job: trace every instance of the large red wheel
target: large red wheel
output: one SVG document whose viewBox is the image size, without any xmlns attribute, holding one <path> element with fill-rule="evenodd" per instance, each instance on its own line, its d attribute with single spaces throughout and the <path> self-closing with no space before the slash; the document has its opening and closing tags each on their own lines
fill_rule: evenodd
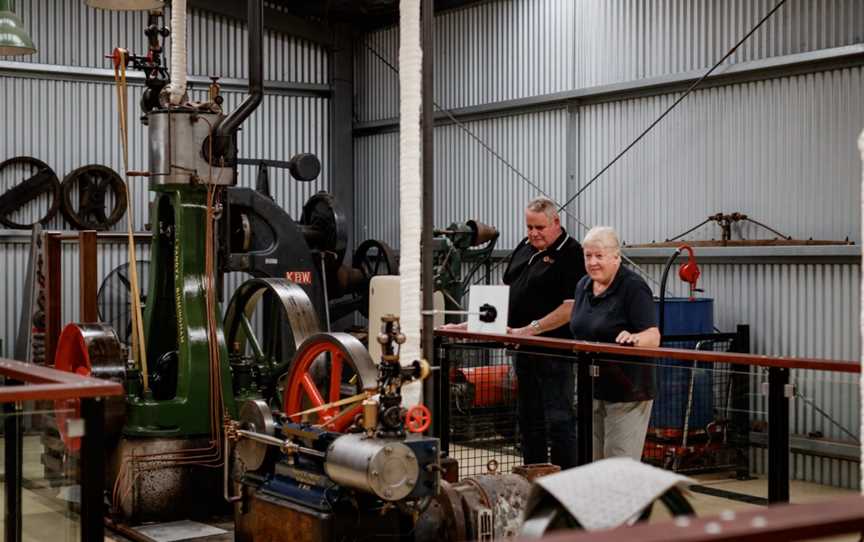
<svg viewBox="0 0 864 542">
<path fill-rule="evenodd" d="M 365 391 L 375 391 L 377 387 L 377 369 L 367 351 L 357 339 L 347 333 L 321 333 L 308 338 L 299 348 L 289 370 L 285 384 L 283 403 L 284 410 L 294 422 L 307 421 L 334 432 L 343 432 L 353 423 L 355 416 L 363 410 L 361 401 L 343 406 L 333 406 L 302 416 L 297 414 L 302 411 L 330 404 Z"/>
<path fill-rule="evenodd" d="M 59 339 L 55 356 L 55 369 L 80 375 L 106 379 L 124 383 L 125 377 L 125 359 L 118 339 L 112 328 L 104 324 L 69 324 L 62 331 Z M 81 418 L 79 399 L 59 399 L 54 402 L 57 429 L 68 451 L 75 453 L 80 449 L 80 438 L 69 434 L 68 421 Z M 106 401 L 105 419 L 107 435 L 116 434 L 121 429 L 125 416 L 125 397 L 113 397 Z"/>
</svg>

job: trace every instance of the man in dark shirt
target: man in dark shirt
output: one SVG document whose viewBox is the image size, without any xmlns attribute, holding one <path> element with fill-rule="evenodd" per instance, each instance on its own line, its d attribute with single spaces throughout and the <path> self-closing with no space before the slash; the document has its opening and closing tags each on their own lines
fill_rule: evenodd
<svg viewBox="0 0 864 542">
<path fill-rule="evenodd" d="M 503 280 L 510 286 L 508 324 L 510 334 L 527 336 L 540 335 L 550 337 L 571 338 L 567 326 L 572 308 L 573 293 L 580 278 L 585 275 L 584 261 L 579 243 L 562 228 L 554 202 L 545 198 L 538 198 L 529 203 L 526 209 L 527 237 L 520 242 L 511 255 Z M 574 368 L 570 360 L 551 352 L 521 350 L 515 354 L 515 367 L 518 384 L 518 404 L 523 460 L 526 464 L 549 462 L 549 448 L 551 448 L 551 462 L 564 469 L 576 466 L 576 444 L 574 398 Z"/>
<path fill-rule="evenodd" d="M 570 338 L 568 327 L 576 284 L 585 273 L 584 260 L 579 243 L 562 228 L 555 203 L 547 198 L 538 198 L 528 204 L 525 211 L 527 235 L 512 252 L 503 279 L 509 287 L 508 333 L 523 336 L 543 335 L 549 337 Z M 574 400 L 574 370 L 571 360 L 557 352 L 534 349 L 527 352 L 524 347 L 513 355 L 518 384 L 518 409 L 522 443 L 522 456 L 525 464 L 550 462 L 549 448 L 551 447 L 551 462 L 564 469 L 576 466 L 576 444 Z M 467 329 L 467 323 L 443 326 L 452 329 Z"/>
</svg>

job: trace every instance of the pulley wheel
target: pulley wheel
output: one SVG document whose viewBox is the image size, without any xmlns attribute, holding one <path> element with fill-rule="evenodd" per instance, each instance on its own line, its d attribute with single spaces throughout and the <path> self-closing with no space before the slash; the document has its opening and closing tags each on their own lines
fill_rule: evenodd
<svg viewBox="0 0 864 542">
<path fill-rule="evenodd" d="M 322 191 L 311 197 L 305 204 L 302 211 L 301 222 L 306 228 L 304 235 L 310 248 L 321 251 L 334 252 L 337 256 L 337 262 L 342 262 L 347 247 L 347 228 L 344 214 L 338 205 L 333 195 Z"/>
<path fill-rule="evenodd" d="M 288 373 L 283 400 L 284 411 L 295 422 L 308 421 L 331 431 L 344 432 L 354 421 L 355 416 L 362 412 L 362 401 L 342 406 L 331 406 L 301 417 L 298 413 L 311 408 L 322 407 L 366 391 L 375 391 L 377 387 L 377 369 L 365 347 L 354 337 L 346 333 L 321 333 L 306 340 L 300 347 Z"/>
<path fill-rule="evenodd" d="M 393 250 L 385 242 L 373 239 L 369 239 L 362 242 L 355 250 L 352 261 L 352 266 L 362 272 L 363 280 L 358 291 L 365 300 L 360 306 L 359 310 L 364 317 L 368 317 L 368 301 L 369 283 L 373 277 L 381 275 L 398 275 L 398 267 Z"/>
<path fill-rule="evenodd" d="M 305 291 L 299 286 L 284 279 L 272 278 L 257 278 L 246 281 L 238 288 L 229 302 L 224 321 L 227 344 L 230 352 L 252 360 L 255 365 L 271 374 L 274 382 L 277 377 L 287 371 L 299 345 L 309 337 L 320 332 L 319 320 L 315 310 Z M 275 390 L 269 390 L 278 397 Z"/>
<path fill-rule="evenodd" d="M 0 224 L 11 229 L 28 229 L 39 223 L 46 225 L 57 213 L 61 200 L 61 185 L 55 172 L 45 163 L 35 158 L 26 156 L 20 156 L 11 158 L 0 163 L 0 181 L 4 186 L 8 181 L 11 185 L 0 197 Z M 44 195 L 48 195 L 49 199 L 47 206 L 40 204 L 45 210 L 41 217 L 31 222 L 25 223 L 19 223 L 10 217 L 27 205 L 39 205 L 38 200 Z"/>
<path fill-rule="evenodd" d="M 275 425 L 271 409 L 265 401 L 259 400 L 251 400 L 246 402 L 241 406 L 239 420 L 242 429 L 270 436 L 274 436 Z M 237 457 L 243 464 L 245 471 L 259 470 L 264 464 L 272 446 L 246 438 L 242 438 L 237 444 L 235 451 Z"/>
<path fill-rule="evenodd" d="M 117 223 L 125 213 L 127 205 L 126 185 L 120 175 L 110 168 L 100 165 L 86 165 L 71 171 L 64 179 L 62 185 L 62 213 L 75 228 L 83 230 L 106 230 Z"/>
<path fill-rule="evenodd" d="M 62 331 L 58 341 L 55 357 L 55 369 L 80 375 L 104 379 L 125 384 L 125 359 L 118 339 L 110 326 L 99 323 L 87 324 L 69 324 Z M 67 422 L 81 418 L 80 399 L 57 399 L 54 406 L 57 428 L 66 447 L 69 452 L 77 452 L 80 448 L 80 437 L 70 436 Z M 125 421 L 125 396 L 106 397 L 105 404 L 105 431 L 108 438 L 118 435 Z"/>
</svg>

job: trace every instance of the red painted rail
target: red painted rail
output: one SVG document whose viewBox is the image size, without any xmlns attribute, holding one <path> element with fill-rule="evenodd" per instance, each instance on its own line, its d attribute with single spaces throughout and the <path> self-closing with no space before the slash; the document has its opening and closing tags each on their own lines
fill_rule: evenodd
<svg viewBox="0 0 864 542">
<path fill-rule="evenodd" d="M 573 353 L 579 352 L 620 356 L 673 359 L 713 363 L 728 363 L 753 366 L 816 370 L 845 373 L 861 373 L 861 364 L 856 361 L 793 357 L 774 357 L 770 356 L 727 352 L 718 352 L 671 348 L 654 348 L 627 346 L 621 346 L 616 344 L 541 337 L 526 337 L 510 335 L 476 333 L 458 330 L 435 329 L 436 336 L 473 341 L 495 342 L 515 347 L 524 346 L 541 347 L 547 349 Z"/>
<path fill-rule="evenodd" d="M 696 518 L 680 518 L 675 521 L 667 521 L 594 532 L 579 531 L 553 532 L 542 539 L 547 542 L 775 542 L 807 540 L 864 531 L 864 497 L 855 495 L 827 501 L 805 504 L 779 505 L 752 510 L 727 512 L 719 516 Z"/>
<path fill-rule="evenodd" d="M 31 400 L 44 400 L 86 398 L 109 396 L 115 396 L 123 394 L 123 389 L 120 384 L 108 381 L 21 362 L 0 358 L 0 376 L 23 383 L 25 385 L 9 385 L 0 387 L 0 403 Z"/>
</svg>

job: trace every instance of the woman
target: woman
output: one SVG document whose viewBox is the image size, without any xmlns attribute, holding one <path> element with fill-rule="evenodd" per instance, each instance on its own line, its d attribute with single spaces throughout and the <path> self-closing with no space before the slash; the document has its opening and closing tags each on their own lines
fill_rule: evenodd
<svg viewBox="0 0 864 542">
<path fill-rule="evenodd" d="M 620 242 L 616 233 L 611 227 L 593 227 L 585 236 L 582 245 L 587 275 L 580 280 L 575 290 L 575 300 L 570 322 L 570 330 L 576 340 L 607 342 L 646 347 L 658 347 L 660 340 L 652 292 L 644 280 L 628 268 L 621 266 Z M 595 384 L 594 419 L 594 459 L 623 456 L 640 461 L 656 389 L 654 368 L 651 360 L 609 356 L 610 362 L 600 363 L 600 372 Z"/>
</svg>

